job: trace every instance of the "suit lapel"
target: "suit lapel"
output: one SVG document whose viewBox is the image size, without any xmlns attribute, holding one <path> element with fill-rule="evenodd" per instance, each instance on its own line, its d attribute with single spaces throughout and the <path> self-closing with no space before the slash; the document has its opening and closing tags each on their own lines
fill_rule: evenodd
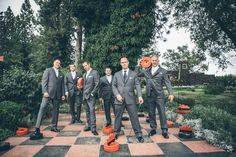
<svg viewBox="0 0 236 157">
<path fill-rule="evenodd" d="M 51 69 L 54 74 L 55 78 L 57 78 L 56 73 L 54 69 L 55 68 L 51 68 Z"/>
<path fill-rule="evenodd" d="M 123 75 L 122 70 L 118 73 L 120 73 L 120 76 L 123 82 L 124 83 L 125 83 Z"/>
</svg>

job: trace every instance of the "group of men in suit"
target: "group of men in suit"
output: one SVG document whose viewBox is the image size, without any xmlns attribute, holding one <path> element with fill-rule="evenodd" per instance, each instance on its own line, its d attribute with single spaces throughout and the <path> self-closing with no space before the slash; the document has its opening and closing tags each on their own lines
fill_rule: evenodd
<svg viewBox="0 0 236 157">
<path fill-rule="evenodd" d="M 98 92 L 99 96 L 99 101 L 104 104 L 104 108 L 106 117 L 106 126 L 110 126 L 112 123 L 110 109 L 112 107 L 115 114 L 114 131 L 116 139 L 120 135 L 122 122 L 121 122 L 124 111 L 126 109 L 129 115 L 134 132 L 138 142 L 143 143 L 144 141 L 142 134 L 137 112 L 138 110 L 136 101 L 135 90 L 138 97 L 138 103 L 143 105 L 143 101 L 140 83 L 138 77 L 145 77 L 146 81 L 147 100 L 149 108 L 150 125 L 151 129 L 148 136 L 153 136 L 156 132 L 157 125 L 156 122 L 156 109 L 158 109 L 161 124 L 162 134 L 164 138 L 169 138 L 166 122 L 164 98 L 163 85 L 166 85 L 169 93 L 169 99 L 171 102 L 174 98 L 170 82 L 166 75 L 166 70 L 158 66 L 159 62 L 159 57 L 155 55 L 151 57 L 152 67 L 148 69 L 140 70 L 138 73 L 129 69 L 129 63 L 128 58 L 124 57 L 120 58 L 121 71 L 115 73 L 113 77 L 111 74 L 112 72 L 110 68 L 105 68 L 105 73 L 106 75 L 100 78 L 98 71 L 91 68 L 90 63 L 86 61 L 82 63 L 85 72 L 83 76 L 77 73 L 75 65 L 70 65 L 70 73 L 66 74 L 65 79 L 59 71 L 60 63 L 59 59 L 54 60 L 53 67 L 45 70 L 42 79 L 42 88 L 43 96 L 34 132 L 30 136 L 32 140 L 42 138 L 42 133 L 40 133 L 40 126 L 47 102 L 51 101 L 53 105 L 53 109 L 51 131 L 59 132 L 60 131 L 57 126 L 59 106 L 58 105 L 60 100 L 65 100 L 65 96 L 69 98 L 70 102 L 70 111 L 72 118 L 71 123 L 79 122 L 77 123 L 82 123 L 80 118 L 82 101 L 86 108 L 86 114 L 87 124 L 84 129 L 84 131 L 91 131 L 94 135 L 98 135 L 96 130 L 95 97 Z M 83 77 L 84 81 L 83 87 L 79 88 L 76 85 L 77 80 L 82 77 Z M 75 102 L 77 102 L 77 114 L 75 114 L 74 107 Z"/>
</svg>

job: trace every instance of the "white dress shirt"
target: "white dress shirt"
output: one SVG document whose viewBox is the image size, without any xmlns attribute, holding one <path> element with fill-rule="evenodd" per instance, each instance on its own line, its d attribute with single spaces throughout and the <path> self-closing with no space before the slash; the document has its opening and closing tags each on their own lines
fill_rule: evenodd
<svg viewBox="0 0 236 157">
<path fill-rule="evenodd" d="M 90 68 L 90 70 L 86 72 L 86 80 L 92 70 L 92 68 Z"/>
<path fill-rule="evenodd" d="M 75 80 L 76 74 L 75 70 L 74 72 L 71 72 L 73 80 L 74 78 Z"/>
<path fill-rule="evenodd" d="M 152 67 L 151 70 L 152 75 L 157 71 L 159 67 L 157 65 L 156 67 Z"/>
<path fill-rule="evenodd" d="M 56 74 L 56 77 L 60 76 L 59 75 L 59 70 L 55 68 L 53 68 Z"/>
<path fill-rule="evenodd" d="M 106 76 L 109 83 L 111 83 L 112 78 L 111 74 L 110 76 Z"/>
</svg>

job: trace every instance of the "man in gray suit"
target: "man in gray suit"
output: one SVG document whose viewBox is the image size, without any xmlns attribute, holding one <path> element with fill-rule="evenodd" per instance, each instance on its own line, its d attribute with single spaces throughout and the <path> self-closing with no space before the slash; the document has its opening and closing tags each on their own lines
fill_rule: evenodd
<svg viewBox="0 0 236 157">
<path fill-rule="evenodd" d="M 69 99 L 70 108 L 70 112 L 72 117 L 71 122 L 72 125 L 77 119 L 78 123 L 82 123 L 81 119 L 80 118 L 81 112 L 82 100 L 83 98 L 82 87 L 80 88 L 77 87 L 77 83 L 78 79 L 82 77 L 82 75 L 77 72 L 76 71 L 76 66 L 75 64 L 71 64 L 70 66 L 69 64 L 70 72 L 66 74 L 64 81 L 65 87 L 65 94 Z M 75 115 L 75 102 L 77 105 L 77 115 Z"/>
<path fill-rule="evenodd" d="M 100 78 L 100 82 L 99 95 L 99 100 L 104 106 L 105 113 L 106 119 L 106 127 L 111 125 L 112 122 L 111 117 L 110 109 L 111 107 L 113 108 L 113 112 L 115 112 L 114 101 L 114 97 L 112 91 L 112 82 L 113 76 L 111 74 L 112 72 L 110 68 L 108 67 L 106 68 L 105 69 L 105 73 L 106 75 Z"/>
<path fill-rule="evenodd" d="M 91 131 L 96 137 L 98 134 L 96 130 L 96 125 L 95 106 L 95 97 L 98 91 L 99 87 L 99 73 L 95 70 L 92 69 L 89 62 L 87 61 L 86 61 L 82 63 L 83 67 L 86 72 L 83 77 L 85 81 L 84 80 L 83 93 L 83 99 L 86 105 L 86 111 L 87 125 L 84 129 L 84 131 L 88 131 L 91 130 Z"/>
<path fill-rule="evenodd" d="M 38 114 L 37 120 L 35 128 L 35 131 L 30 135 L 30 139 L 32 140 L 39 139 L 43 137 L 42 133 L 40 133 L 40 127 L 43 115 L 45 111 L 45 109 L 49 101 L 51 101 L 53 105 L 52 118 L 51 127 L 51 131 L 58 132 L 61 130 L 57 129 L 58 116 L 59 112 L 59 104 L 60 100 L 65 100 L 64 91 L 64 78 L 62 74 L 59 70 L 60 66 L 60 60 L 58 59 L 54 59 L 53 66 L 54 67 L 48 68 L 44 71 L 44 73 L 42 79 L 42 90 L 43 96 L 42 100 Z"/>
<path fill-rule="evenodd" d="M 158 113 L 159 115 L 162 132 L 163 137 L 165 138 L 169 138 L 168 133 L 167 121 L 166 117 L 165 108 L 164 97 L 164 93 L 163 86 L 165 85 L 167 88 L 169 95 L 168 99 L 172 102 L 174 98 L 172 89 L 171 84 L 166 74 L 167 71 L 159 65 L 159 56 L 155 55 L 154 54 L 151 58 L 152 67 L 141 71 L 138 75 L 140 76 L 144 76 L 146 79 L 146 92 L 147 100 L 149 107 L 149 118 L 151 130 L 149 133 L 149 136 L 152 136 L 156 134 L 157 125 L 156 120 L 156 108 L 158 109 Z"/>
<path fill-rule="evenodd" d="M 143 102 L 140 83 L 138 77 L 137 78 L 137 73 L 129 69 L 129 62 L 127 58 L 123 56 L 120 60 L 120 65 L 122 66 L 122 70 L 118 72 L 116 72 L 113 79 L 112 86 L 113 93 L 115 97 L 115 103 L 114 101 L 115 107 L 115 122 L 114 133 L 117 139 L 121 129 L 121 122 L 123 113 L 125 108 L 128 112 L 134 132 L 138 141 L 139 142 L 143 144 L 144 140 L 142 136 L 141 128 L 138 117 L 137 112 L 136 99 L 134 90 L 136 89 L 138 97 L 139 104 L 142 104 Z"/>
</svg>

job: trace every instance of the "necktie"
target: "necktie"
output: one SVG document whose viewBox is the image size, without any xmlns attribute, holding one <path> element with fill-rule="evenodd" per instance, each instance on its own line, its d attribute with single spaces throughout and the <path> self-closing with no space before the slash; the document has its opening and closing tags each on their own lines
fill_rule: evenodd
<svg viewBox="0 0 236 157">
<path fill-rule="evenodd" d="M 126 81 L 127 77 L 127 73 L 126 72 L 128 71 L 124 71 L 124 75 L 123 78 L 124 76 L 124 81 Z"/>
</svg>

